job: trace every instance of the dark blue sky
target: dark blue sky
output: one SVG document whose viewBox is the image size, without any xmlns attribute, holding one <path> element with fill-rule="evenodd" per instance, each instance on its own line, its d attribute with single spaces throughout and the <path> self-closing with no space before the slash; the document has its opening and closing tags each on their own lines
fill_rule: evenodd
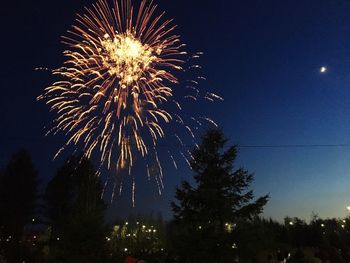
<svg viewBox="0 0 350 263">
<path fill-rule="evenodd" d="M 156 0 L 160 8 L 167 11 L 167 17 L 174 18 L 183 41 L 187 43 L 190 50 L 204 51 L 202 63 L 207 80 L 202 89 L 214 90 L 225 98 L 225 102 L 217 104 L 211 114 L 223 128 L 233 143 L 241 145 L 346 144 L 350 142 L 350 2 L 343 0 L 278 1 L 266 0 L 239 1 L 225 0 L 208 1 L 198 0 Z M 48 73 L 33 70 L 37 67 L 57 68 L 62 63 L 64 46 L 60 43 L 60 38 L 74 21 L 75 13 L 83 12 L 83 6 L 93 2 L 80 0 L 42 1 L 19 1 L 4 2 L 0 9 L 1 33 L 1 43 L 0 84 L 1 92 L 0 115 L 0 164 L 4 165 L 12 152 L 23 146 L 32 153 L 43 182 L 48 182 L 63 159 L 51 160 L 55 152 L 64 141 L 63 136 L 44 138 L 43 126 L 50 125 L 52 118 L 44 104 L 34 100 L 53 79 Z M 270 193 L 271 199 L 265 210 L 265 215 L 280 219 L 287 215 L 308 218 L 312 211 L 323 217 L 345 216 L 345 206 L 350 205 L 350 147 L 306 148 L 241 148 L 238 163 L 255 173 L 254 191 L 258 194 Z M 111 208 L 110 215 L 116 215 L 131 212 L 160 211 L 169 216 L 168 201 L 172 198 L 174 186 L 182 179 L 190 178 L 191 172 L 184 168 L 179 171 L 167 171 L 165 181 L 167 193 L 157 198 L 153 186 L 140 183 L 139 205 L 134 211 L 127 195 Z M 328 66 L 327 74 L 319 74 L 320 66 Z"/>
</svg>

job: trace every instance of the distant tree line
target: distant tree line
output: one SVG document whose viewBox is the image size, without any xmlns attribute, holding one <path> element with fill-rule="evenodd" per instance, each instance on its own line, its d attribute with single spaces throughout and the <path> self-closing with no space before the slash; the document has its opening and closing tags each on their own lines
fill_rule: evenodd
<svg viewBox="0 0 350 263">
<path fill-rule="evenodd" d="M 174 219 L 166 223 L 161 217 L 134 216 L 121 220 L 116 220 L 114 224 L 106 224 L 104 218 L 106 205 L 102 198 L 102 184 L 91 162 L 85 158 L 72 156 L 58 170 L 47 186 L 43 194 L 39 195 L 39 187 L 38 174 L 29 153 L 23 150 L 13 155 L 8 164 L 0 172 L 0 263 L 53 263 L 58 262 L 68 263 L 123 262 L 126 256 L 130 255 L 148 262 L 179 262 L 184 263 L 215 262 L 332 262 L 341 263 L 350 262 L 350 218 L 321 220 L 315 214 L 309 224 L 297 218 L 286 218 L 283 223 L 261 218 L 260 215 L 269 199 L 268 195 L 256 198 L 250 188 L 254 176 L 244 168 L 234 166 L 237 155 L 237 146 L 227 146 L 227 140 L 220 129 L 209 129 L 203 136 L 200 145 L 193 149 L 190 164 L 193 172 L 194 184 L 184 180 L 177 188 L 174 199 L 171 203 Z"/>
</svg>

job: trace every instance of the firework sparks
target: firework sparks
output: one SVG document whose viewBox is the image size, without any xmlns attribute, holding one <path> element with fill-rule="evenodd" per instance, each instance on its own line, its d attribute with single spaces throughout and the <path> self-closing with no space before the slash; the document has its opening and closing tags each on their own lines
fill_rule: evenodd
<svg viewBox="0 0 350 263">
<path fill-rule="evenodd" d="M 169 112 L 162 108 L 162 103 L 167 101 L 173 94 L 169 84 L 178 82 L 177 78 L 169 71 L 174 70 L 181 70 L 182 56 L 186 53 L 180 50 L 182 46 L 177 35 L 172 34 L 174 26 L 169 25 L 171 21 L 159 22 L 163 15 L 154 16 L 155 6 L 151 4 L 147 6 L 146 1 L 142 1 L 136 17 L 130 0 L 115 1 L 111 10 L 105 0 L 100 0 L 91 9 L 87 9 L 87 14 L 78 17 L 77 21 L 79 25 L 73 27 L 68 37 L 64 37 L 64 42 L 71 48 L 65 52 L 66 59 L 65 66 L 53 71 L 53 75 L 58 75 L 61 79 L 46 89 L 45 93 L 38 99 L 45 99 L 53 111 L 59 115 L 55 122 L 54 132 L 62 131 L 70 135 L 67 145 L 84 141 L 85 155 L 89 158 L 95 149 L 100 150 L 102 162 L 107 161 L 110 166 L 113 154 L 118 156 L 118 168 L 132 167 L 133 161 L 133 153 L 135 149 L 144 157 L 149 151 L 141 132 L 144 128 L 151 137 L 153 145 L 164 134 L 161 123 L 168 123 L 172 118 Z"/>
<path fill-rule="evenodd" d="M 138 8 L 133 7 L 130 0 L 113 0 L 111 7 L 106 0 L 99 0 L 90 8 L 86 8 L 85 15 L 78 15 L 77 22 L 62 40 L 69 47 L 64 53 L 66 59 L 64 66 L 52 71 L 59 80 L 48 87 L 38 100 L 44 100 L 57 115 L 51 133 L 61 132 L 69 136 L 66 144 L 59 150 L 58 154 L 68 146 L 82 144 L 84 155 L 89 158 L 94 152 L 98 152 L 102 163 L 106 163 L 109 169 L 114 162 L 118 170 L 127 168 L 129 175 L 136 156 L 154 155 L 160 175 L 156 177 L 157 184 L 162 186 L 163 171 L 156 148 L 158 140 L 166 135 L 162 126 L 174 122 L 182 124 L 193 139 L 193 129 L 176 113 L 171 114 L 167 104 L 173 103 L 180 112 L 183 108 L 179 101 L 174 100 L 173 85 L 179 82 L 177 73 L 181 72 L 186 61 L 186 53 L 178 35 L 174 34 L 175 25 L 170 20 L 163 20 L 164 13 L 156 15 L 156 4 L 143 0 Z M 190 81 L 190 88 L 197 93 L 184 96 L 194 101 L 198 100 L 199 90 L 195 87 L 204 76 Z M 212 101 L 222 98 L 212 93 L 207 93 L 205 99 Z M 190 65 L 188 69 L 199 69 L 200 65 Z M 197 59 L 203 53 L 197 53 L 190 58 Z M 201 117 L 211 123 L 215 123 L 210 118 Z M 173 164 L 177 167 L 174 157 L 170 154 Z M 179 136 L 175 135 L 179 141 L 183 144 Z M 133 179 L 133 191 L 136 183 Z M 148 178 L 149 170 L 147 165 Z"/>
</svg>

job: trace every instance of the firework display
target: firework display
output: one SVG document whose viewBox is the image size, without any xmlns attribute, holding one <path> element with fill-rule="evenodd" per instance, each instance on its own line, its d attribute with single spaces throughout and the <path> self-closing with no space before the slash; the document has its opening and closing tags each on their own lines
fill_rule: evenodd
<svg viewBox="0 0 350 263">
<path fill-rule="evenodd" d="M 110 3 L 106 0 L 99 0 L 90 8 L 86 8 L 85 14 L 77 16 L 76 23 L 63 38 L 63 42 L 69 47 L 64 53 L 65 65 L 51 72 L 59 79 L 48 87 L 38 100 L 44 100 L 57 115 L 51 133 L 61 132 L 69 138 L 57 154 L 70 145 L 82 145 L 85 157 L 89 157 L 94 153 L 98 153 L 102 163 L 106 163 L 109 168 L 115 163 L 117 170 L 126 169 L 130 172 L 134 164 L 135 156 L 145 157 L 151 153 L 158 165 L 159 181 L 164 176 L 157 151 L 158 141 L 165 136 L 164 125 L 181 124 L 193 138 L 194 136 L 191 125 L 186 123 L 181 115 L 182 107 L 180 98 L 174 98 L 174 87 L 191 91 L 185 98 L 197 101 L 199 92 L 196 86 L 199 80 L 192 80 L 190 85 L 179 85 L 178 74 L 184 71 L 189 57 L 184 49 L 185 45 L 181 43 L 179 35 L 174 34 L 175 26 L 172 21 L 163 18 L 164 12 L 156 16 L 156 5 L 146 0 L 141 1 L 140 6 L 133 6 L 131 0 L 114 0 Z M 212 93 L 206 93 L 204 98 L 210 101 L 222 98 Z M 202 125 L 198 119 L 191 117 L 191 122 Z M 169 156 L 176 167 L 174 156 L 169 152 Z M 173 133 L 180 143 L 183 143 L 179 135 Z M 213 123 L 211 119 L 202 116 L 203 120 Z M 196 54 L 191 57 L 196 58 L 200 54 Z M 178 110 L 174 113 L 174 106 Z"/>
</svg>

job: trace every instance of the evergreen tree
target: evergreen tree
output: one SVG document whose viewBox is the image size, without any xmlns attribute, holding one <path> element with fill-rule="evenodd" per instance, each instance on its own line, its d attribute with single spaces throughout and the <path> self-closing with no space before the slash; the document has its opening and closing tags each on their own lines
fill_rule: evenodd
<svg viewBox="0 0 350 263">
<path fill-rule="evenodd" d="M 57 174 L 48 185 L 45 195 L 47 203 L 47 214 L 51 222 L 52 227 L 51 252 L 51 257 L 55 262 L 80 263 L 99 262 L 103 261 L 105 245 L 105 231 L 104 218 L 105 204 L 101 198 L 102 190 L 101 184 L 91 163 L 89 160 L 72 157 L 58 172 Z"/>
<path fill-rule="evenodd" d="M 180 187 L 176 189 L 176 202 L 171 203 L 175 218 L 174 245 L 182 256 L 191 262 L 229 262 L 233 260 L 235 248 L 237 245 L 231 234 L 236 224 L 245 220 L 251 219 L 261 212 L 268 199 L 267 195 L 259 198 L 253 202 L 253 191 L 247 189 L 253 181 L 253 175 L 246 170 L 241 168 L 234 170 L 234 162 L 237 156 L 237 147 L 233 146 L 226 149 L 225 146 L 227 142 L 222 131 L 218 129 L 209 129 L 202 138 L 201 144 L 192 151 L 191 167 L 194 173 L 195 187 L 185 180 Z"/>
<path fill-rule="evenodd" d="M 56 174 L 48 184 L 45 192 L 44 196 L 46 207 L 46 215 L 49 220 L 50 224 L 54 230 L 60 228 L 65 221 L 68 214 L 71 214 L 74 206 L 74 195 L 76 195 L 77 182 L 77 178 L 76 169 L 78 165 L 78 160 L 76 157 L 72 157 L 60 168 L 59 168 Z"/>
<path fill-rule="evenodd" d="M 7 240 L 4 250 L 9 262 L 21 262 L 22 252 L 23 248 L 19 245 L 24 231 L 25 225 L 29 223 L 34 216 L 37 197 L 37 187 L 38 183 L 37 172 L 33 164 L 30 154 L 24 150 L 21 150 L 13 156 L 5 169 L 0 173 L 0 238 L 3 240 Z"/>
</svg>

